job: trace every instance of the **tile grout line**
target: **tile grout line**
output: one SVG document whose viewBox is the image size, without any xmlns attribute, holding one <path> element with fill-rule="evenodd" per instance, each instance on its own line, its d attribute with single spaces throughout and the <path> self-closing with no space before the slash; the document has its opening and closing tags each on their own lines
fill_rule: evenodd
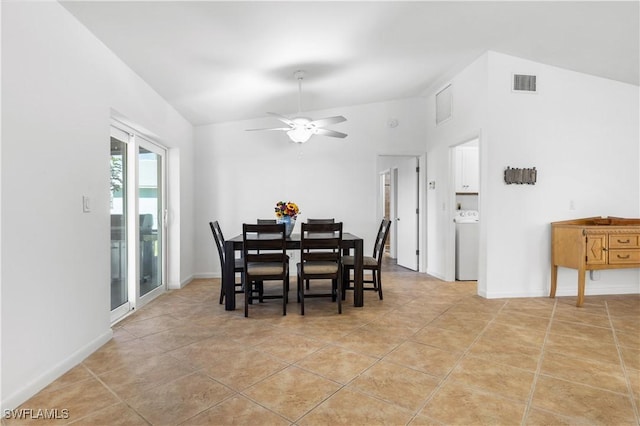
<svg viewBox="0 0 640 426">
<path fill-rule="evenodd" d="M 640 416 L 639 412 L 638 407 L 635 401 L 633 389 L 629 377 L 629 373 L 626 367 L 622 353 L 617 335 L 609 309 L 608 303 L 605 299 L 605 306 L 607 314 L 612 331 L 614 342 L 618 355 L 620 364 L 622 368 L 629 398 L 630 398 L 632 407 L 637 423 L 640 424 Z"/>
<path fill-rule="evenodd" d="M 126 405 L 130 409 L 133 411 L 142 419 L 148 424 L 151 425 L 151 422 L 144 416 L 139 412 L 125 400 L 121 397 L 109 386 L 90 368 L 83 364 L 83 365 L 97 381 L 103 385 L 107 390 L 117 398 L 119 402 L 113 403 L 110 407 L 122 403 Z M 80 419 L 74 420 L 76 421 L 81 420 L 90 416 L 92 414 L 88 414 L 90 415 L 85 416 Z"/>
<path fill-rule="evenodd" d="M 448 381 L 450 376 L 470 351 L 471 347 L 478 341 L 485 332 L 494 322 L 497 317 L 508 303 L 507 301 L 497 310 L 493 316 L 476 336 L 472 342 L 468 346 L 449 371 L 432 391 L 429 396 L 418 409 L 408 423 L 409 424 L 418 416 L 435 396 L 444 386 Z M 454 305 L 452 305 L 438 316 L 437 318 L 449 311 Z M 434 419 L 439 422 L 442 423 L 439 419 Z"/>
<path fill-rule="evenodd" d="M 540 351 L 540 357 L 539 357 L 536 369 L 529 393 L 522 420 L 520 425 L 524 426 L 529 415 L 533 398 L 537 384 L 541 371 L 545 353 L 545 348 L 554 319 L 558 301 L 557 297 L 554 301 L 554 303 L 549 322 L 548 324 Z"/>
</svg>

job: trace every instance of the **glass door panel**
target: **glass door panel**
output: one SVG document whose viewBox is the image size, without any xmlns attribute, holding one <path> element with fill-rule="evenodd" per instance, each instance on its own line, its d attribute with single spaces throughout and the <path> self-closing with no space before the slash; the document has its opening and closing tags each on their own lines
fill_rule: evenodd
<svg viewBox="0 0 640 426">
<path fill-rule="evenodd" d="M 141 140 L 138 151 L 138 200 L 139 222 L 138 232 L 139 238 L 139 270 L 140 298 L 163 285 L 163 275 L 164 264 L 163 260 L 164 224 L 163 168 L 164 168 L 162 152 L 157 152 L 152 145 L 144 144 Z"/>
<path fill-rule="evenodd" d="M 128 135 L 124 132 L 120 135 L 112 131 L 110 142 L 110 169 L 111 173 L 110 180 L 110 188 L 111 192 L 110 205 L 111 231 L 111 243 L 110 247 L 111 255 L 111 311 L 119 310 L 125 313 L 129 311 L 129 294 L 127 277 L 128 273 L 127 216 L 127 145 Z"/>
</svg>

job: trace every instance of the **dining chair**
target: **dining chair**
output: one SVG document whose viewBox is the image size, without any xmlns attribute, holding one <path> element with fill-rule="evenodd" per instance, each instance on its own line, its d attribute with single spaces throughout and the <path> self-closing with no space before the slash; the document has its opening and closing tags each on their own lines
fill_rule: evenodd
<svg viewBox="0 0 640 426">
<path fill-rule="evenodd" d="M 288 300 L 289 274 L 288 257 L 286 253 L 286 237 L 284 224 L 243 224 L 243 252 L 245 292 L 245 308 L 244 315 L 248 318 L 248 307 L 254 296 L 250 290 L 255 285 L 259 285 L 261 290 L 259 297 L 261 302 L 265 299 L 283 299 L 283 315 L 286 315 L 286 307 Z M 265 294 L 263 290 L 264 281 L 282 281 L 282 294 Z"/>
<path fill-rule="evenodd" d="M 219 303 L 222 304 L 225 296 L 224 285 L 224 273 L 225 255 L 224 246 L 225 240 L 218 221 L 209 222 L 210 227 L 215 241 L 219 256 L 222 280 L 221 278 L 221 286 L 219 299 Z M 244 262 L 242 258 L 233 260 L 235 261 L 234 268 L 234 273 L 244 273 Z M 243 275 L 241 275 L 241 283 L 235 283 L 235 293 L 244 293 L 244 282 Z"/>
<path fill-rule="evenodd" d="M 306 222 L 310 224 L 319 224 L 317 223 L 324 224 L 335 223 L 335 219 L 333 218 L 319 219 L 308 218 Z M 310 284 L 309 280 L 306 280 L 305 285 L 306 285 L 306 289 L 309 290 L 310 288 Z"/>
<path fill-rule="evenodd" d="M 319 223 L 323 224 L 330 223 L 335 223 L 335 219 L 334 218 L 320 219 L 313 219 L 309 218 L 311 219 L 307 219 L 307 223 L 311 224 L 315 224 Z"/>
<path fill-rule="evenodd" d="M 370 290 L 377 291 L 380 300 L 383 300 L 382 284 L 381 277 L 381 263 L 384 252 L 385 243 L 388 236 L 391 222 L 387 219 L 383 218 L 379 228 L 373 250 L 373 256 L 363 256 L 363 271 L 371 271 L 371 279 L 366 280 L 363 276 L 363 284 L 363 290 Z M 343 280 L 344 286 L 343 297 L 344 299 L 346 290 L 353 290 L 351 272 L 354 268 L 354 256 L 343 256 L 342 260 L 343 270 Z M 374 285 L 371 287 L 364 286 L 366 283 Z"/>
<path fill-rule="evenodd" d="M 341 257 L 342 229 L 344 224 L 340 223 L 302 223 L 301 228 L 300 253 L 300 261 L 297 265 L 297 284 L 298 300 L 301 305 L 301 315 L 304 315 L 305 308 L 304 303 L 305 297 L 329 297 L 338 302 L 338 313 L 342 314 L 342 280 Z M 305 287 L 303 283 L 312 279 L 331 279 L 331 292 L 327 294 L 313 293 L 305 294 Z"/>
</svg>

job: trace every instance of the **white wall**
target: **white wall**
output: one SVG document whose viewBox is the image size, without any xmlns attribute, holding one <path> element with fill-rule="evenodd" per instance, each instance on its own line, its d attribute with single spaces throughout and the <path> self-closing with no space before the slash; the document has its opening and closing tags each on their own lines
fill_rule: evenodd
<svg viewBox="0 0 640 426">
<path fill-rule="evenodd" d="M 451 83 L 452 99 L 452 117 L 436 126 L 435 117 L 435 95 L 427 97 L 427 138 L 428 142 L 427 163 L 427 181 L 435 183 L 435 189 L 427 189 L 427 231 L 427 273 L 442 279 L 454 280 L 454 238 L 455 227 L 452 221 L 455 208 L 455 199 L 453 195 L 455 191 L 452 171 L 453 153 L 450 148 L 478 137 L 480 138 L 480 162 L 486 157 L 484 139 L 486 135 L 483 129 L 487 114 L 487 55 L 485 54 L 472 63 L 457 75 L 443 85 Z M 479 269 L 479 285 L 485 282 L 483 277 L 484 269 L 481 265 Z M 480 180 L 480 195 L 484 191 L 482 178 Z M 480 246 L 480 257 L 484 256 L 484 250 Z"/>
<path fill-rule="evenodd" d="M 109 135 L 110 118 L 117 114 L 151 132 L 171 149 L 172 159 L 179 158 L 175 164 L 170 164 L 170 186 L 181 191 L 172 195 L 170 208 L 173 219 L 170 252 L 175 255 L 175 245 L 182 249 L 181 258 L 170 258 L 172 278 L 178 282 L 193 274 L 188 258 L 192 256 L 193 177 L 188 174 L 193 161 L 192 126 L 56 2 L 2 2 L 2 263 L 1 398 L 2 408 L 13 408 L 73 366 L 110 338 L 109 312 L 110 308 Z M 91 213 L 82 213 L 81 201 L 83 195 L 91 197 Z"/>
<path fill-rule="evenodd" d="M 495 53 L 489 53 L 489 135 L 490 155 L 483 174 L 488 188 L 488 198 L 481 191 L 481 209 L 487 233 L 487 297 L 547 295 L 550 281 L 550 222 L 575 218 L 605 215 L 625 217 L 640 217 L 640 166 L 638 159 L 640 146 L 639 91 L 636 86 L 587 75 Z M 600 281 L 587 281 L 586 294 L 640 292 L 640 274 L 637 269 L 602 271 Z M 504 185 L 503 171 L 506 166 L 517 167 L 537 167 L 538 179 L 536 186 Z M 509 89 L 513 72 L 537 75 L 539 94 L 515 94 Z M 575 295 L 577 291 L 577 274 L 575 270 L 560 268 L 557 295 Z M 517 242 L 517 251 L 512 247 L 511 242 Z M 570 200 L 576 209 L 570 211 Z"/>
<path fill-rule="evenodd" d="M 428 180 L 446 183 L 450 173 L 450 163 L 447 157 L 448 147 L 464 141 L 474 134 L 480 135 L 480 228 L 481 236 L 478 293 L 488 297 L 544 296 L 548 294 L 550 278 L 550 221 L 601 215 L 629 217 L 640 217 L 639 114 L 638 87 L 553 67 L 489 51 L 453 79 L 453 119 L 435 127 L 434 95 L 429 96 L 428 107 Z M 450 216 L 449 188 L 439 185 L 429 192 L 429 272 L 437 276 L 446 274 L 452 264 Z M 586 294 L 640 292 L 639 270 L 602 271 L 600 281 L 587 283 Z M 505 185 L 502 172 L 507 167 L 537 167 L 539 180 L 535 186 Z M 539 94 L 514 94 L 510 89 L 511 73 L 537 74 Z M 557 295 L 575 295 L 577 291 L 577 275 L 574 270 L 560 269 Z M 576 210 L 568 210 L 572 199 Z"/>
<path fill-rule="evenodd" d="M 309 218 L 332 217 L 344 222 L 345 230 L 365 238 L 365 251 L 370 253 L 381 218 L 378 211 L 379 183 L 376 157 L 380 154 L 423 154 L 425 149 L 424 99 L 416 98 L 396 101 L 346 107 L 307 113 L 314 118 L 343 114 L 349 121 L 331 127 L 350 135 L 344 139 L 315 136 L 305 144 L 292 144 L 283 132 L 246 132 L 245 129 L 278 126 L 276 119 L 268 118 L 197 127 L 195 131 L 196 149 L 196 233 L 196 270 L 198 276 L 219 276 L 219 263 L 207 222 L 218 219 L 226 238 L 240 234 L 242 222 L 254 222 L 258 218 L 274 218 L 273 208 L 278 200 L 292 200 L 301 207 L 300 222 Z M 392 129 L 386 124 L 390 118 L 397 118 L 399 125 Z"/>
</svg>

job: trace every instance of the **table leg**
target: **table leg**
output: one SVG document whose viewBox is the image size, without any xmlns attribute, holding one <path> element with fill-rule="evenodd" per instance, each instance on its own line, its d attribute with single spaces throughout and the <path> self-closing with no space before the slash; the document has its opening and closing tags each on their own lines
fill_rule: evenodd
<svg viewBox="0 0 640 426">
<path fill-rule="evenodd" d="M 552 265 L 551 276 L 550 298 L 555 298 L 557 286 L 557 280 L 558 266 L 556 265 Z"/>
<path fill-rule="evenodd" d="M 576 306 L 579 307 L 583 306 L 584 298 L 586 273 L 586 269 L 581 268 L 579 269 L 578 270 L 578 293 Z"/>
<path fill-rule="evenodd" d="M 235 255 L 233 243 L 229 241 L 225 241 L 224 249 L 225 251 L 225 260 L 222 285 L 224 286 L 225 298 L 225 310 L 235 310 L 236 306 L 235 299 L 235 274 L 234 270 L 235 262 Z"/>
<path fill-rule="evenodd" d="M 360 239 L 355 241 L 354 248 L 354 307 L 361 307 L 364 305 L 363 300 L 363 241 Z"/>
</svg>

